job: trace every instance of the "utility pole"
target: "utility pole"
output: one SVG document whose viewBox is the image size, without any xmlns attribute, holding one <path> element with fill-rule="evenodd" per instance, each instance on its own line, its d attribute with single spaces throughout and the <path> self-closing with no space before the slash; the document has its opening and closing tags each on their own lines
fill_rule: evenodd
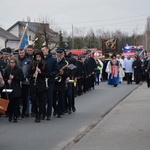
<svg viewBox="0 0 150 150">
<path fill-rule="evenodd" d="M 73 28 L 73 24 L 72 26 L 72 49 L 74 49 L 74 41 Z"/>
</svg>

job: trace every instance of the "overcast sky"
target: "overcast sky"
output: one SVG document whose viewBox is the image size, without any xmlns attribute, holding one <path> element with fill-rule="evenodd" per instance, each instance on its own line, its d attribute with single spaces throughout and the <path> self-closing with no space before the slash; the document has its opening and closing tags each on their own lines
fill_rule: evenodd
<svg viewBox="0 0 150 150">
<path fill-rule="evenodd" d="M 144 31 L 146 24 L 146 20 L 149 15 L 150 17 L 150 0 L 23 0 L 0 0 L 0 26 L 7 30 L 11 26 L 18 21 L 26 21 L 28 16 L 31 18 L 31 21 L 37 21 L 41 18 L 47 18 L 50 22 L 53 20 L 57 26 L 66 31 L 71 32 L 71 26 L 75 27 L 82 28 L 86 30 L 92 28 L 93 30 L 100 29 L 107 31 L 107 30 L 111 31 L 118 30 L 125 31 L 130 33 L 136 29 L 140 34 Z"/>
</svg>

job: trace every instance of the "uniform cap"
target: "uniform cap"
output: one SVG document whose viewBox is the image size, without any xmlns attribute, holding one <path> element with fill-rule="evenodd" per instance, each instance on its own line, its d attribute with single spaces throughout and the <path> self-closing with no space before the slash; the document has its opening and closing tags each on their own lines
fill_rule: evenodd
<svg viewBox="0 0 150 150">
<path fill-rule="evenodd" d="M 5 53 L 6 54 L 10 54 L 11 53 L 11 49 L 9 48 L 5 48 L 1 50 L 3 53 L 4 54 Z"/>
</svg>

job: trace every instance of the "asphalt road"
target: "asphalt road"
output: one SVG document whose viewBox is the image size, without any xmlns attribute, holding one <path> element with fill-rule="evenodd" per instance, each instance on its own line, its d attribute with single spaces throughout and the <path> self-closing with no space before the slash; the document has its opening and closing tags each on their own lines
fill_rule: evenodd
<svg viewBox="0 0 150 150">
<path fill-rule="evenodd" d="M 74 140 L 78 141 L 83 135 L 95 126 L 98 121 L 103 117 L 115 106 L 124 98 L 135 89 L 136 89 L 137 85 L 133 84 L 128 86 L 125 81 L 116 88 L 109 86 L 106 82 L 102 82 L 101 84 L 96 86 L 94 90 L 92 90 L 81 96 L 76 97 L 76 109 L 78 110 L 70 115 L 66 113 L 62 118 L 58 118 L 52 117 L 52 120 L 50 121 L 45 120 L 40 123 L 35 123 L 33 118 L 25 118 L 17 121 L 19 123 L 9 123 L 5 117 L 0 117 L 0 150 L 62 150 L 69 143 Z"/>
</svg>

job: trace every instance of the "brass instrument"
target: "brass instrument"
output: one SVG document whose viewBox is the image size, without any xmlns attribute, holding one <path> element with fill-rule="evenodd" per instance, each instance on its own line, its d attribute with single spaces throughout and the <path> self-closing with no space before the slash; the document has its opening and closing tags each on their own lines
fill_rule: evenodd
<svg viewBox="0 0 150 150">
<path fill-rule="evenodd" d="M 74 87 L 76 87 L 77 83 L 77 78 L 73 79 L 75 80 L 66 80 L 66 83 L 73 83 Z"/>
<path fill-rule="evenodd" d="M 56 76 L 55 79 L 57 82 L 61 82 L 62 78 L 61 74 L 60 76 L 60 71 Z M 65 60 L 66 64 L 66 65 L 61 68 L 60 70 L 63 70 L 68 67 L 69 64 L 68 61 Z"/>
</svg>

